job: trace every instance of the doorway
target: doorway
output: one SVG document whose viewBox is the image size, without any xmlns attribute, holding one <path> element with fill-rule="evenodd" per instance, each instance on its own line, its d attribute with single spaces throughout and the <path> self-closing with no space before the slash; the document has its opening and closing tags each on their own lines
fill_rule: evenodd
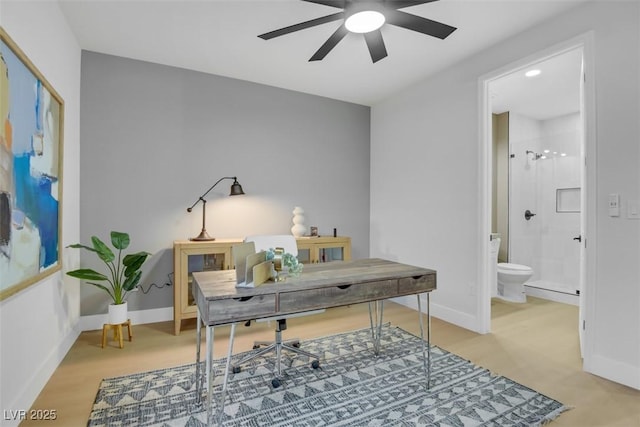
<svg viewBox="0 0 640 427">
<path fill-rule="evenodd" d="M 522 169 L 520 173 L 531 172 L 544 175 L 545 181 L 544 197 L 533 201 L 540 214 L 553 206 L 553 216 L 557 216 L 562 225 L 571 216 L 577 217 L 577 234 L 568 237 L 577 253 L 571 277 L 575 282 L 559 284 L 566 285 L 566 289 L 547 290 L 555 294 L 566 294 L 578 300 L 580 319 L 577 326 L 580 336 L 581 348 L 586 359 L 588 351 L 583 344 L 589 341 L 584 329 L 585 320 L 590 312 L 589 298 L 591 284 L 586 273 L 587 260 L 591 255 L 587 252 L 586 239 L 593 227 L 588 219 L 595 210 L 592 194 L 595 184 L 594 168 L 589 168 L 595 161 L 593 118 L 595 89 L 590 81 L 585 84 L 584 76 L 589 74 L 593 68 L 591 56 L 592 46 L 592 34 L 587 34 L 553 47 L 504 67 L 480 78 L 479 83 L 481 144 L 479 172 L 481 217 L 479 225 L 480 241 L 478 268 L 483 279 L 478 298 L 478 309 L 482 332 L 491 332 L 491 293 L 492 277 L 490 246 L 487 242 L 495 235 L 494 201 L 494 191 L 498 191 L 493 178 L 493 152 L 492 114 L 494 98 L 498 103 L 495 93 L 490 89 L 498 87 L 501 80 L 523 74 L 552 59 L 559 59 L 566 55 L 578 57 L 580 70 L 576 84 L 579 109 L 573 113 L 566 112 L 562 121 L 575 123 L 580 139 L 573 165 L 580 169 L 578 184 L 564 185 L 549 178 L 556 172 L 550 172 L 554 161 L 559 166 L 570 154 L 562 149 L 539 146 L 524 149 L 519 155 Z M 507 249 L 515 243 L 514 234 L 521 233 L 511 223 L 512 219 L 526 221 L 520 207 L 508 215 L 506 245 L 502 253 L 508 262 L 517 262 Z M 560 234 L 573 234 L 574 229 L 567 227 L 562 233 L 554 233 L 544 244 L 558 247 L 551 240 L 561 238 Z M 536 261 L 531 260 L 532 264 L 538 263 L 540 270 L 549 269 L 552 264 L 542 265 L 544 257 L 542 252 Z M 553 109 L 561 104 L 557 102 L 546 107 L 548 116 L 540 119 L 553 120 Z M 559 229 L 557 224 L 538 225 L 542 227 Z M 506 197 L 514 196 L 513 190 L 508 185 Z M 533 113 L 522 110 L 515 114 L 525 115 Z M 539 285 L 550 287 L 542 278 Z M 532 194 L 536 192 L 535 186 L 544 187 L 539 183 L 533 186 Z M 541 241 L 537 244 L 541 250 L 544 245 Z M 512 157 L 506 161 L 511 168 Z M 531 214 L 537 214 L 533 209 L 529 209 Z M 508 153 L 513 154 L 510 147 Z"/>
<path fill-rule="evenodd" d="M 532 275 L 525 284 L 526 295 L 578 306 L 581 289 L 580 279 L 581 233 L 581 202 L 582 176 L 584 172 L 581 103 L 581 86 L 583 49 L 579 47 L 531 64 L 525 70 L 519 70 L 491 81 L 489 85 L 492 115 L 492 235 L 499 244 L 498 262 L 523 265 L 532 269 Z M 500 298 L 499 294 L 492 288 L 492 296 Z"/>
</svg>

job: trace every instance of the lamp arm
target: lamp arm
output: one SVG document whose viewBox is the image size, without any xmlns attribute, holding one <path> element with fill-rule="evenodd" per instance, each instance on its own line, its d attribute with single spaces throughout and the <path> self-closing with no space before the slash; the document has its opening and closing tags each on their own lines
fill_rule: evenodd
<svg viewBox="0 0 640 427">
<path fill-rule="evenodd" d="M 201 196 L 195 201 L 191 207 L 187 208 L 187 212 L 191 212 L 194 207 L 201 201 L 206 204 L 206 200 L 204 198 L 214 187 L 222 181 L 226 179 L 230 179 L 237 180 L 237 177 L 222 177 L 217 181 Z"/>
</svg>

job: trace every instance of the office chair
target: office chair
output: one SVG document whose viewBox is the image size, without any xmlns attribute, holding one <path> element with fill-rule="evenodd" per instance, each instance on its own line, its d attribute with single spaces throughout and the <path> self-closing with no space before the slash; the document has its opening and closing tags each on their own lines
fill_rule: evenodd
<svg viewBox="0 0 640 427">
<path fill-rule="evenodd" d="M 268 322 L 275 320 L 277 325 L 275 331 L 275 341 L 258 341 L 254 342 L 253 349 L 258 349 L 265 346 L 262 350 L 239 361 L 233 368 L 233 373 L 240 373 L 242 365 L 255 358 L 270 352 L 275 351 L 276 355 L 277 377 L 273 379 L 271 383 L 274 388 L 278 388 L 281 384 L 279 377 L 281 377 L 281 354 L 282 350 L 287 350 L 291 352 L 304 355 L 312 359 L 311 367 L 315 369 L 319 368 L 319 357 L 309 352 L 303 350 L 299 348 L 300 344 L 299 339 L 282 340 L 282 331 L 287 329 L 286 321 L 288 318 L 299 317 L 308 315 L 322 313 L 325 309 L 313 311 L 282 316 L 260 319 L 256 322 Z M 283 248 L 285 252 L 297 256 L 298 252 L 295 237 L 292 235 L 257 235 L 244 238 L 244 242 L 254 242 L 256 251 L 266 250 L 278 248 Z"/>
</svg>

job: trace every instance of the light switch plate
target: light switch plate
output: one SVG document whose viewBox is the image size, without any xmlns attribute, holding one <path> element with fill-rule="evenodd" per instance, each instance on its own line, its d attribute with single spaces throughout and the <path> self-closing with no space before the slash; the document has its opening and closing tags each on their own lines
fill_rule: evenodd
<svg viewBox="0 0 640 427">
<path fill-rule="evenodd" d="M 627 203 L 627 218 L 630 219 L 640 219 L 640 201 L 636 200 L 629 200 Z"/>
<path fill-rule="evenodd" d="M 610 217 L 619 217 L 620 215 L 620 198 L 618 193 L 610 193 L 608 199 L 608 213 Z"/>
</svg>

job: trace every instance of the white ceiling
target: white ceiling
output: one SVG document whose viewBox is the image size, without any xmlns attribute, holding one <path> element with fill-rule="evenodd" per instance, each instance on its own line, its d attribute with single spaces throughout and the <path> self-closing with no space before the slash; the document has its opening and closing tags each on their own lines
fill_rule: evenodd
<svg viewBox="0 0 640 427">
<path fill-rule="evenodd" d="M 362 35 L 349 34 L 322 61 L 308 62 L 309 58 L 340 25 L 340 21 L 325 24 L 266 41 L 258 38 L 258 34 L 337 12 L 336 8 L 295 0 L 57 0 L 82 49 L 230 77 L 365 105 L 371 105 L 496 43 L 576 6 L 581 0 L 443 0 L 402 9 L 408 12 L 459 28 L 450 36 L 442 40 L 387 24 L 381 29 L 389 56 L 373 64 Z"/>
<path fill-rule="evenodd" d="M 519 70 L 491 82 L 489 88 L 491 98 L 492 112 L 498 114 L 506 111 L 515 112 L 537 120 L 544 120 L 561 116 L 579 111 L 580 107 L 580 80 L 582 72 L 582 49 L 574 49 Z M 534 77 L 526 77 L 525 72 L 533 69 L 540 69 L 540 74 Z"/>
</svg>

